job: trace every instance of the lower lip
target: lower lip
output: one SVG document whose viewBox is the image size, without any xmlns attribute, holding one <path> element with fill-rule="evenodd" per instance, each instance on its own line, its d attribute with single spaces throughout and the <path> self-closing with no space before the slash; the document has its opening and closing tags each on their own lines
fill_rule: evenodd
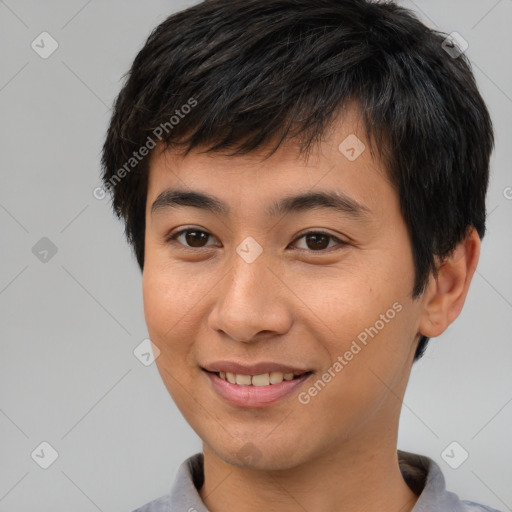
<svg viewBox="0 0 512 512">
<path fill-rule="evenodd" d="M 204 371 L 218 394 L 231 404 L 238 407 L 264 407 L 272 404 L 294 392 L 299 387 L 312 375 L 311 373 L 305 374 L 298 378 L 287 381 L 283 380 L 280 384 L 271 384 L 264 386 L 242 385 L 233 384 L 217 376 L 216 374 Z"/>
</svg>

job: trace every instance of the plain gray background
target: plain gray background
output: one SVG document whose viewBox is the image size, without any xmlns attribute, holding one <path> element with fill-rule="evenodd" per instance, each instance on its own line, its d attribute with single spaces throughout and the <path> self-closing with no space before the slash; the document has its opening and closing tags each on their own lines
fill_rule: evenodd
<svg viewBox="0 0 512 512">
<path fill-rule="evenodd" d="M 99 158 L 113 100 L 121 88 L 121 79 L 152 29 L 173 12 L 196 2 L 188 1 L 50 1 L 0 0 L 0 114 L 0 209 L 2 265 L 0 271 L 1 350 L 0 359 L 0 512 L 128 511 L 168 492 L 179 464 L 202 447 L 198 438 L 181 416 L 162 383 L 154 363 L 146 368 L 132 353 L 147 335 L 143 314 L 140 272 L 124 239 L 122 225 L 112 216 L 109 199 L 97 200 L 92 192 L 99 184 Z M 426 24 L 447 33 L 457 31 L 470 43 L 466 52 L 495 124 L 496 142 L 488 200 L 488 232 L 484 240 L 479 266 L 463 312 L 446 333 L 431 342 L 425 357 L 415 365 L 404 401 L 398 447 L 430 456 L 443 468 L 448 488 L 464 498 L 512 511 L 512 378 L 512 297 L 511 176 L 512 94 L 512 0 L 402 1 L 417 12 Z M 56 51 L 44 60 L 30 45 L 45 30 L 59 43 Z M 451 460 L 470 454 L 456 470 L 441 455 L 453 440 L 457 442 Z M 49 443 L 59 456 L 46 470 L 35 462 L 51 455 L 42 442 Z M 50 239 L 56 253 L 47 247 Z"/>
</svg>

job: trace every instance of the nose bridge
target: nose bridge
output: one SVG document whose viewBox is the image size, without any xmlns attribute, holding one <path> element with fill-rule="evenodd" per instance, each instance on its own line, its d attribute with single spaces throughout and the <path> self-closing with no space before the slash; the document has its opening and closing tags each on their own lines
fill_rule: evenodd
<svg viewBox="0 0 512 512">
<path fill-rule="evenodd" d="M 261 253 L 256 255 L 254 247 L 249 240 L 245 246 L 242 242 L 237 249 L 237 254 L 233 255 L 231 266 L 225 279 L 219 289 L 215 304 L 210 316 L 210 327 L 217 331 L 221 330 L 234 339 L 241 341 L 249 341 L 261 331 L 270 331 L 276 334 L 284 332 L 289 328 L 291 319 L 290 314 L 278 291 L 279 285 L 273 273 L 268 267 L 270 263 L 265 255 Z"/>
</svg>

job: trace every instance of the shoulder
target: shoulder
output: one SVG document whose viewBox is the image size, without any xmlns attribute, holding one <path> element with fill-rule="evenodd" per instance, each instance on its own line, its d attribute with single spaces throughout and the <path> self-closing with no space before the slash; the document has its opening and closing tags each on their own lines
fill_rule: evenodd
<svg viewBox="0 0 512 512">
<path fill-rule="evenodd" d="M 490 507 L 474 502 L 466 500 L 462 500 L 461 503 L 462 503 L 464 512 L 501 512 L 498 510 Z"/>
<path fill-rule="evenodd" d="M 169 495 L 164 495 L 132 511 L 133 512 L 168 512 L 172 509 L 170 509 Z"/>
<path fill-rule="evenodd" d="M 169 493 L 154 500 L 132 511 L 133 512 L 202 512 L 208 512 L 200 497 L 198 490 L 201 486 L 203 481 L 203 453 L 196 453 L 181 463 L 178 469 L 171 489 Z"/>
<path fill-rule="evenodd" d="M 491 507 L 468 500 L 461 500 L 458 495 L 446 489 L 444 476 L 440 467 L 434 460 L 426 456 L 410 452 L 398 450 L 398 457 L 400 469 L 404 479 L 414 493 L 418 495 L 418 499 L 412 512 L 425 512 L 429 511 L 436 512 L 501 512 Z"/>
</svg>

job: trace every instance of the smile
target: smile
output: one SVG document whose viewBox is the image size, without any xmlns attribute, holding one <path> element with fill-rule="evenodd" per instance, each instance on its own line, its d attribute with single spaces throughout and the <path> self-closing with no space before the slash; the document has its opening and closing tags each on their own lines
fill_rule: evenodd
<svg viewBox="0 0 512 512">
<path fill-rule="evenodd" d="M 229 372 L 210 372 L 205 370 L 204 372 L 210 382 L 215 393 L 231 405 L 238 407 L 251 407 L 256 408 L 269 406 L 288 396 L 294 392 L 308 380 L 313 372 L 305 372 L 299 375 L 291 373 L 272 372 L 255 375 L 237 374 Z"/>
</svg>

